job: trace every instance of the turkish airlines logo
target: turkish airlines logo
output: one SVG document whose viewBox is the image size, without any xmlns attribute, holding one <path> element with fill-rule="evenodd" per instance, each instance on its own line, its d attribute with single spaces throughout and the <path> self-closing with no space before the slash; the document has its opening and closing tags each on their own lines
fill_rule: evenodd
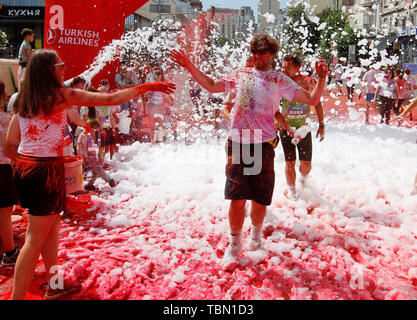
<svg viewBox="0 0 417 320">
<path fill-rule="evenodd" d="M 55 43 L 57 38 L 57 34 L 56 30 L 52 29 L 50 29 L 48 30 L 48 34 L 47 41 L 48 45 L 51 45 Z"/>
</svg>

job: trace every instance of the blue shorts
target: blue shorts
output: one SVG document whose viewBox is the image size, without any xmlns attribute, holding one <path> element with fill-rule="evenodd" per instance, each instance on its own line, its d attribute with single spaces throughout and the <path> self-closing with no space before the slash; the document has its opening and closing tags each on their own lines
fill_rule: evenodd
<svg viewBox="0 0 417 320">
<path fill-rule="evenodd" d="M 370 102 L 374 100 L 375 96 L 375 93 L 366 93 L 366 101 Z"/>
</svg>

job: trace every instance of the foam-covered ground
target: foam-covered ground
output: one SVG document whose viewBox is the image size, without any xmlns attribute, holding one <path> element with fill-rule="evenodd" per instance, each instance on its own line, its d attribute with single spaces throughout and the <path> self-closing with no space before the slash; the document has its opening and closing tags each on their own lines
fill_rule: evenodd
<svg viewBox="0 0 417 320">
<path fill-rule="evenodd" d="M 110 174 L 121 182 L 112 192 L 101 179 L 96 184 L 105 190 L 100 196 L 80 197 L 69 203 L 75 214 L 63 218 L 59 255 L 67 279 L 81 282 L 83 286 L 81 293 L 72 297 L 76 299 L 417 299 L 417 196 L 410 196 L 416 171 L 415 162 L 417 150 L 415 128 L 378 125 L 367 126 L 359 123 L 327 123 L 326 139 L 320 143 L 314 138 L 313 168 L 305 189 L 300 191 L 300 200 L 292 201 L 285 197 L 284 159 L 281 144 L 276 150 L 276 183 L 272 206 L 268 209 L 263 232 L 265 250 L 249 252 L 245 240 L 245 248 L 238 265 L 227 264 L 223 259 L 224 252 L 229 243 L 229 231 L 227 214 L 228 202 L 223 199 L 225 157 L 224 140 L 201 141 L 188 146 L 168 144 L 153 145 L 136 143 L 122 148 L 112 162 Z M 43 297 L 39 286 L 44 280 L 42 263 L 40 263 L 28 298 L 37 299 Z M 6 298 L 10 295 L 12 275 L 1 272 L 2 297 Z M 245 239 L 249 236 L 250 220 L 248 216 L 244 226 Z M 22 222 L 17 228 L 22 238 L 25 226 Z"/>
<path fill-rule="evenodd" d="M 77 217 L 65 220 L 62 229 L 63 234 L 68 233 L 60 242 L 60 257 L 68 278 L 83 281 L 83 290 L 77 298 L 84 299 L 358 299 L 374 299 L 417 298 L 417 196 L 410 196 L 415 172 L 415 156 L 417 151 L 415 131 L 388 127 L 373 127 L 351 124 L 328 126 L 327 137 L 323 143 L 314 142 L 313 170 L 305 189 L 300 191 L 300 201 L 291 201 L 282 196 L 285 189 L 283 152 L 277 148 L 276 165 L 277 179 L 273 203 L 268 211 L 264 228 L 264 251 L 249 252 L 245 249 L 238 266 L 229 269 L 221 262 L 228 240 L 227 201 L 223 200 L 225 158 L 223 145 L 215 142 L 194 144 L 190 146 L 158 145 L 154 146 L 137 143 L 123 149 L 113 161 L 113 176 L 122 181 L 115 189 L 113 194 L 108 193 L 95 200 L 100 209 L 89 220 L 77 225 Z M 248 235 L 251 221 L 247 217 L 243 234 Z"/>
</svg>

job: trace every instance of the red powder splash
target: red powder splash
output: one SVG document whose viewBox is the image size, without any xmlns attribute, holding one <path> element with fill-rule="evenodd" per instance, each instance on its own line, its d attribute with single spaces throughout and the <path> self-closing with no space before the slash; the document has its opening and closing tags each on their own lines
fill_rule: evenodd
<svg viewBox="0 0 417 320">
<path fill-rule="evenodd" d="M 26 137 L 34 141 L 39 141 L 40 139 L 40 133 L 38 127 L 34 125 L 30 125 L 26 133 Z"/>
</svg>

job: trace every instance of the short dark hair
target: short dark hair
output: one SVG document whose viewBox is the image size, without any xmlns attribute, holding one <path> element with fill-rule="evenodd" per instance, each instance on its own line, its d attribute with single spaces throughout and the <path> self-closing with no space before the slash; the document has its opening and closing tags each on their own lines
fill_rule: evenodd
<svg viewBox="0 0 417 320">
<path fill-rule="evenodd" d="M 284 56 L 283 61 L 291 62 L 295 67 L 301 67 L 302 63 L 302 59 L 296 54 L 289 54 Z"/>
<path fill-rule="evenodd" d="M 21 36 L 23 39 L 28 35 L 34 34 L 34 31 L 33 30 L 28 28 L 24 28 L 21 32 Z"/>
<path fill-rule="evenodd" d="M 250 43 L 250 51 L 252 52 L 261 49 L 269 49 L 270 52 L 274 55 L 278 54 L 279 49 L 279 45 L 277 41 L 273 38 L 270 36 L 266 34 L 259 34 L 254 36 Z"/>
</svg>

